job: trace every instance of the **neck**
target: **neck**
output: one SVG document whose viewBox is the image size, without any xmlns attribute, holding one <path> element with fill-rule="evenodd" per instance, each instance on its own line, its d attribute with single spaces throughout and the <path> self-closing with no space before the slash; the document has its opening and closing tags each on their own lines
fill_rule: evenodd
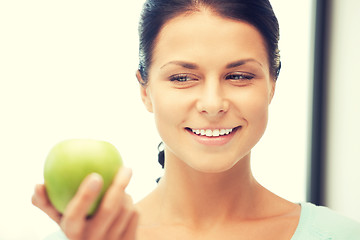
<svg viewBox="0 0 360 240">
<path fill-rule="evenodd" d="M 162 213 L 162 218 L 168 222 L 167 215 L 172 217 L 170 218 L 178 223 L 187 224 L 191 226 L 196 226 L 210 224 L 234 217 L 246 218 L 247 216 L 251 215 L 249 211 L 254 208 L 260 187 L 252 175 L 250 165 L 250 154 L 242 159 L 234 166 L 230 169 L 226 171 L 218 173 L 208 173 L 200 172 L 191 168 L 181 161 L 167 158 L 164 176 L 159 183 L 158 192 L 161 199 Z"/>
</svg>

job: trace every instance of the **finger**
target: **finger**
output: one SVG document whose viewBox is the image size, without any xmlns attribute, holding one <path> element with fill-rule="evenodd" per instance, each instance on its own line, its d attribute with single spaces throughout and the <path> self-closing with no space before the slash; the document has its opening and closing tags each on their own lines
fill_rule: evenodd
<svg viewBox="0 0 360 240">
<path fill-rule="evenodd" d="M 92 173 L 85 178 L 81 184 L 74 197 L 69 203 L 65 210 L 61 223 L 61 227 L 69 239 L 78 239 L 82 238 L 84 228 L 85 228 L 87 213 L 91 206 L 97 198 L 100 193 L 103 183 L 102 177 L 96 173 Z"/>
<path fill-rule="evenodd" d="M 132 173 L 131 169 L 123 167 L 119 171 L 116 175 L 111 185 L 108 190 L 105 194 L 99 207 L 95 215 L 91 220 L 91 222 L 88 227 L 89 236 L 94 239 L 100 238 L 100 236 L 105 236 L 107 233 L 117 215 L 123 210 L 124 206 L 124 198 L 125 194 L 124 190 L 128 184 L 130 180 Z"/>
<path fill-rule="evenodd" d="M 111 228 L 108 231 L 107 239 L 111 240 L 114 239 L 119 239 L 122 234 L 123 236 L 123 232 L 126 231 L 126 228 L 135 210 L 133 204 L 131 197 L 127 194 L 125 197 L 125 205 L 123 209 L 112 224 Z"/>
<path fill-rule="evenodd" d="M 130 181 L 132 175 L 132 171 L 130 168 L 122 167 L 119 171 L 117 175 L 116 175 L 114 180 L 112 184 L 113 185 L 117 187 L 118 189 L 125 190 L 125 189 L 128 185 Z"/>
<path fill-rule="evenodd" d="M 34 205 L 43 211 L 52 219 L 57 223 L 58 223 L 59 225 L 62 214 L 57 211 L 53 206 L 48 198 L 45 187 L 45 185 L 41 184 L 37 184 L 35 187 L 34 195 L 32 197 L 32 204 Z"/>
<path fill-rule="evenodd" d="M 139 215 L 137 211 L 134 211 L 129 222 L 127 228 L 126 226 L 126 230 L 120 239 L 123 240 L 134 240 L 136 239 L 137 229 L 139 217 Z"/>
</svg>

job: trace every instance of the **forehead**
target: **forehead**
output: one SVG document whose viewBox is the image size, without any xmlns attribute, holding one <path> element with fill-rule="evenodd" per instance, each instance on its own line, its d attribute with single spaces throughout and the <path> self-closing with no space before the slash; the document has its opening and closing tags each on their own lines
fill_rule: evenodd
<svg viewBox="0 0 360 240">
<path fill-rule="evenodd" d="M 185 14 L 176 17 L 165 23 L 156 39 L 153 51 L 153 64 L 174 60 L 184 60 L 195 61 L 200 64 L 210 62 L 219 62 L 219 60 L 230 61 L 243 58 L 254 58 L 260 62 L 265 66 L 268 66 L 267 50 L 264 39 L 259 31 L 252 25 L 243 21 L 239 21 L 221 17 L 211 12 L 204 11 Z"/>
</svg>

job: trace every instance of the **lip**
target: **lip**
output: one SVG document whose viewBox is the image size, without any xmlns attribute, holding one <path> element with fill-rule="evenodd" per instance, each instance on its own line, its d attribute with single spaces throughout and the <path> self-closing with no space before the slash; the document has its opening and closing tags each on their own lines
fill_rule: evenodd
<svg viewBox="0 0 360 240">
<path fill-rule="evenodd" d="M 188 133 L 198 142 L 203 145 L 212 146 L 221 146 L 227 144 L 234 136 L 236 132 L 242 128 L 241 126 L 238 126 L 232 129 L 232 132 L 228 134 L 217 136 L 208 136 L 198 135 L 194 133 L 193 132 L 191 128 L 185 128 Z M 208 129 L 212 130 L 219 129 L 231 129 L 231 128 L 217 128 L 211 127 L 209 128 L 193 128 L 196 129 L 204 129 L 204 130 Z"/>
</svg>

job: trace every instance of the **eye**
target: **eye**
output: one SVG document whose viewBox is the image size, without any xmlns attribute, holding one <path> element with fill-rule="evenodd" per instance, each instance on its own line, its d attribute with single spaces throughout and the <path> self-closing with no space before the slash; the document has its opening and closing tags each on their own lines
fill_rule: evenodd
<svg viewBox="0 0 360 240">
<path fill-rule="evenodd" d="M 176 74 L 169 77 L 170 82 L 171 81 L 174 82 L 185 82 L 192 81 L 196 81 L 199 79 L 196 76 L 188 74 Z"/>
<path fill-rule="evenodd" d="M 232 73 L 227 75 L 226 75 L 225 79 L 228 80 L 240 81 L 243 80 L 250 80 L 254 78 L 254 75 L 253 74 L 245 73 Z"/>
</svg>

